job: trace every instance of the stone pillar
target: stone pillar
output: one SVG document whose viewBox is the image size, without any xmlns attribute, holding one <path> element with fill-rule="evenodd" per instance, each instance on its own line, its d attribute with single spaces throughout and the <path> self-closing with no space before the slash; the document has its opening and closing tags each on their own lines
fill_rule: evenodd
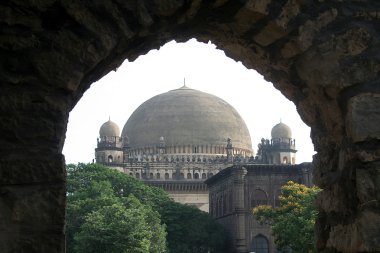
<svg viewBox="0 0 380 253">
<path fill-rule="evenodd" d="M 0 143 L 0 251 L 4 253 L 17 252 L 34 252 L 45 253 L 65 252 L 65 238 L 64 234 L 66 194 L 65 173 L 65 161 L 61 153 L 66 127 L 68 112 L 64 103 L 58 98 L 54 98 L 48 94 L 39 93 L 31 88 L 20 89 L 13 85 L 7 86 L 3 85 L 2 90 L 8 90 L 0 94 L 0 131 L 2 135 Z"/>
<path fill-rule="evenodd" d="M 347 137 L 339 148 L 335 147 L 335 152 L 324 153 L 323 156 L 317 156 L 316 163 L 319 169 L 315 181 L 324 189 L 318 198 L 319 214 L 316 227 L 317 235 L 317 245 L 320 252 L 335 252 L 334 250 L 341 252 L 380 252 L 380 150 L 379 146 L 380 134 L 380 95 L 373 93 L 361 93 L 353 95 L 346 101 L 347 111 L 345 118 L 346 131 Z"/>
<path fill-rule="evenodd" d="M 237 253 L 244 253 L 248 252 L 247 245 L 246 230 L 249 225 L 245 219 L 246 215 L 245 203 L 246 195 L 245 197 L 246 192 L 245 190 L 246 182 L 246 178 L 247 170 L 244 168 L 236 168 L 232 171 L 233 177 L 233 192 L 234 210 L 234 214 L 235 232 L 233 236 L 234 238 L 234 245 Z"/>
</svg>

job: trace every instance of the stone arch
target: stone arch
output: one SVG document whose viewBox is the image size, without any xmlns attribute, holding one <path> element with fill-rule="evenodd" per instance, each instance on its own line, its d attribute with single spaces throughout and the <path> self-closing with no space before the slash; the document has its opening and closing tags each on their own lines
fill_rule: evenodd
<svg viewBox="0 0 380 253">
<path fill-rule="evenodd" d="M 267 238 L 264 235 L 260 234 L 256 236 L 252 239 L 252 247 L 251 245 L 252 252 L 259 253 L 269 253 L 269 242 Z"/>
<path fill-rule="evenodd" d="M 250 194 L 251 207 L 255 207 L 259 205 L 267 205 L 268 203 L 268 196 L 267 192 L 261 189 L 257 188 Z"/>
<path fill-rule="evenodd" d="M 0 4 L 6 11 L 1 25 L 4 31 L 0 45 L 2 50 L 1 69 L 2 92 L 0 102 L 1 117 L 8 120 L 0 121 L 1 143 L 1 184 L 8 193 L 1 197 L 1 213 L 15 213 L 22 203 L 30 203 L 16 222 L 9 217 L 4 220 L 5 228 L 17 232 L 4 239 L 4 252 L 25 251 L 41 252 L 48 247 L 47 252 L 64 252 L 65 185 L 64 158 L 61 154 L 69 112 L 92 83 L 116 68 L 126 59 L 132 61 L 139 56 L 173 39 L 184 41 L 194 37 L 203 42 L 212 41 L 230 57 L 241 62 L 248 68 L 257 70 L 289 99 L 294 102 L 302 118 L 311 128 L 311 135 L 317 153 L 314 157 L 314 182 L 324 188 L 318 199 L 320 214 L 316 227 L 319 251 L 360 252 L 376 251 L 380 222 L 367 222 L 380 220 L 378 179 L 380 103 L 378 50 L 379 46 L 378 13 L 380 8 L 376 1 L 364 0 L 360 2 L 274 1 L 235 1 L 229 0 L 210 3 L 205 1 L 180 1 L 170 4 L 148 4 L 141 0 L 139 5 L 119 5 L 112 1 L 99 5 L 77 1 L 66 2 L 50 1 L 40 5 L 37 0 L 22 4 L 16 1 L 9 5 Z M 29 14 L 21 18 L 18 10 Z M 343 238 L 361 238 L 354 241 Z M 26 230 L 19 230 L 20 225 Z"/>
</svg>

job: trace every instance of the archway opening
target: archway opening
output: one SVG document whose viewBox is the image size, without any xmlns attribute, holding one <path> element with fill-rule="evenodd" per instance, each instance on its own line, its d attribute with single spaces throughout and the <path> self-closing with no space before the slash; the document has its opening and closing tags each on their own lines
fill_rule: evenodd
<svg viewBox="0 0 380 253">
<path fill-rule="evenodd" d="M 319 251 L 353 252 L 378 251 L 377 237 L 380 222 L 367 222 L 380 219 L 378 208 L 370 200 L 377 199 L 379 188 L 375 181 L 378 175 L 379 114 L 378 75 L 378 5 L 373 1 L 343 3 L 322 1 L 171 1 L 149 5 L 141 0 L 138 5 L 109 1 L 96 4 L 80 1 L 32 1 L 28 3 L 16 1 L 2 5 L 5 10 L 1 47 L 3 51 L 3 78 L 2 108 L 4 122 L 1 126 L 3 137 L 3 186 L 10 193 L 3 196 L 7 231 L 18 231 L 4 239 L 8 251 L 55 248 L 49 251 L 62 251 L 65 192 L 64 160 L 61 153 L 65 135 L 68 113 L 92 82 L 118 66 L 125 58 L 134 59 L 174 38 L 184 41 L 196 35 L 202 42 L 212 39 L 232 57 L 243 61 L 246 66 L 259 70 L 297 104 L 302 117 L 313 127 L 312 135 L 318 154 L 315 161 L 317 183 L 325 189 L 318 206 L 323 214 L 318 223 Z M 345 238 L 359 238 L 354 241 Z M 21 216 L 19 210 L 26 212 Z"/>
<path fill-rule="evenodd" d="M 269 245 L 268 240 L 265 236 L 261 235 L 258 235 L 254 237 L 252 241 L 252 252 L 259 253 L 268 253 L 269 251 Z"/>
<path fill-rule="evenodd" d="M 254 151 L 257 152 L 257 145 L 262 138 L 271 138 L 270 133 L 271 128 L 282 120 L 293 129 L 293 138 L 297 140 L 297 163 L 304 162 L 310 162 L 314 153 L 310 135 L 310 128 L 304 124 L 299 116 L 293 103 L 287 99 L 258 73 L 227 57 L 222 50 L 216 49 L 216 45 L 198 42 L 194 39 L 184 43 L 169 42 L 158 50 L 151 50 L 147 55 L 141 56 L 133 62 L 124 62 L 116 71 L 110 73 L 94 84 L 84 95 L 70 114 L 70 118 L 63 152 L 68 163 L 85 162 L 92 162 L 93 150 L 99 126 L 110 117 L 115 122 L 122 127 L 135 109 L 145 101 L 154 96 L 185 85 L 217 96 L 225 100 L 233 106 L 244 119 L 249 129 Z M 81 152 L 75 152 L 80 148 Z"/>
</svg>

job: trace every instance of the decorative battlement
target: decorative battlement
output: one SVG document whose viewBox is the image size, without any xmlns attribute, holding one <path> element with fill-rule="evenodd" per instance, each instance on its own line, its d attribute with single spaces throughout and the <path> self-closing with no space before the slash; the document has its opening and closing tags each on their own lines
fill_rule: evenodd
<svg viewBox="0 0 380 253">
<path fill-rule="evenodd" d="M 272 140 L 262 138 L 261 141 L 261 142 L 258 146 L 260 147 L 258 148 L 263 148 L 282 149 L 290 149 L 295 150 L 296 146 L 295 141 L 295 139 L 289 138 L 276 138 L 270 139 Z"/>
<path fill-rule="evenodd" d="M 122 138 L 117 136 L 104 136 L 100 138 L 97 138 L 97 148 L 122 148 Z"/>
<path fill-rule="evenodd" d="M 174 181 L 150 181 L 142 180 L 148 185 L 149 185 L 161 188 L 168 192 L 195 192 L 199 193 L 203 192 L 206 193 L 208 192 L 208 188 L 206 184 L 204 184 L 204 181 L 194 181 L 196 180 L 188 181 L 180 181 L 182 182 Z"/>
</svg>

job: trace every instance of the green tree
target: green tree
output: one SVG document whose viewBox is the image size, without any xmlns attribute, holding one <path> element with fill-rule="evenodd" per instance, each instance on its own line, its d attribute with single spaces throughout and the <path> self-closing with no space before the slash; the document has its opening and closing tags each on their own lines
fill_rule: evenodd
<svg viewBox="0 0 380 253">
<path fill-rule="evenodd" d="M 179 204 L 175 202 L 171 202 L 162 210 L 161 215 L 163 221 L 167 226 L 168 235 L 167 236 L 168 248 L 170 249 L 170 253 L 191 253 L 195 252 L 200 253 L 217 253 L 230 252 L 230 248 L 227 231 L 221 225 L 217 223 L 206 213 L 192 206 Z"/>
<path fill-rule="evenodd" d="M 76 247 L 76 252 L 111 253 L 134 253 L 165 252 L 152 249 L 151 239 L 155 233 L 159 232 L 151 228 L 147 216 L 154 216 L 154 212 L 143 205 L 131 194 L 126 200 L 129 203 L 127 207 L 121 203 L 114 204 L 110 206 L 104 206 L 97 210 L 90 213 L 85 217 L 85 221 L 82 225 L 79 233 L 75 235 Z"/>
<path fill-rule="evenodd" d="M 92 226 L 99 225 L 99 229 L 103 226 L 109 230 L 124 231 L 117 226 L 116 220 L 124 218 L 128 221 L 126 214 L 133 208 L 130 204 L 130 196 L 133 195 L 143 207 L 140 212 L 144 217 L 143 227 L 147 224 L 150 231 L 155 231 L 150 236 L 150 253 L 165 252 L 166 246 L 169 253 L 206 252 L 217 253 L 229 252 L 227 235 L 226 231 L 207 214 L 194 207 L 177 203 L 171 200 L 164 190 L 148 186 L 124 173 L 96 164 L 67 165 L 68 182 L 67 187 L 68 202 L 67 207 L 67 240 L 66 245 L 68 253 L 85 252 L 91 252 L 84 242 L 101 238 L 101 229 L 96 236 L 91 236 L 91 231 L 98 231 Z M 116 224 L 106 218 L 106 214 L 112 212 L 119 214 L 119 218 L 115 219 Z M 125 240 L 115 238 L 118 233 L 111 240 Z M 123 205 L 126 210 L 119 210 Z"/>
<path fill-rule="evenodd" d="M 298 184 L 290 181 L 282 187 L 282 193 L 279 197 L 280 203 L 280 207 L 275 207 L 264 205 L 253 208 L 253 213 L 256 219 L 262 224 L 269 224 L 275 239 L 275 244 L 284 251 L 289 248 L 295 253 L 306 253 L 316 252 L 314 240 L 314 226 L 317 213 L 314 203 L 316 196 L 320 189 L 316 187 L 309 188 L 301 184 Z"/>
<path fill-rule="evenodd" d="M 98 165 L 83 165 L 73 166 L 68 170 L 68 188 L 67 223 L 66 227 L 67 233 L 67 252 L 144 252 L 159 253 L 166 252 L 166 236 L 165 225 L 161 224 L 160 216 L 158 212 L 153 210 L 149 204 L 145 204 L 141 202 L 135 197 L 133 193 L 141 194 L 138 182 L 134 187 L 135 182 L 129 178 L 123 182 L 113 176 L 125 176 L 124 174 Z M 145 195 L 143 199 L 148 203 L 153 203 L 151 198 L 158 197 L 154 200 L 160 202 L 160 198 L 165 199 L 164 195 L 160 196 L 152 194 L 156 190 L 148 191 L 148 197 Z M 122 185 L 127 189 L 134 189 L 127 192 L 117 187 Z"/>
</svg>

